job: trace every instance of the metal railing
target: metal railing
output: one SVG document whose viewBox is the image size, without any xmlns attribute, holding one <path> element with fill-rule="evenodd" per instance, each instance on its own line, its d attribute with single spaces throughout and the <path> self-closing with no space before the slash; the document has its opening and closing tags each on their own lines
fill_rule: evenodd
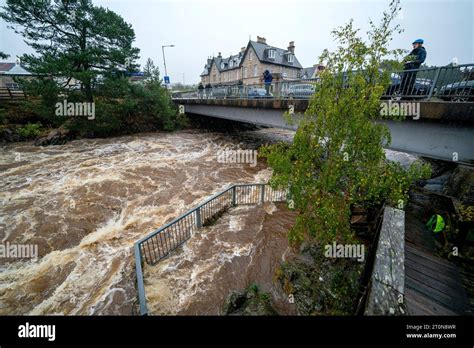
<svg viewBox="0 0 474 348">
<path fill-rule="evenodd" d="M 407 99 L 425 99 L 436 98 L 448 101 L 474 101 L 474 63 L 458 65 L 397 71 L 391 72 L 391 83 L 381 98 L 394 100 Z M 246 85 L 230 84 L 220 84 L 199 90 L 180 94 L 175 99 L 299 99 L 308 99 L 313 95 L 319 84 L 319 79 L 284 80 L 275 82 L 267 86 L 263 83 Z"/>
<path fill-rule="evenodd" d="M 450 101 L 470 101 L 474 100 L 474 64 L 465 64 L 463 65 L 408 70 L 393 72 L 391 75 L 391 84 L 385 92 L 383 96 L 385 98 L 394 100 L 407 99 L 429 99 L 435 97 L 439 99 Z"/>
<path fill-rule="evenodd" d="M 287 190 L 276 190 L 272 188 L 267 184 L 236 184 L 214 195 L 193 209 L 183 214 L 135 243 L 134 247 L 137 281 L 138 294 L 140 306 L 140 314 L 145 315 L 148 313 L 145 294 L 142 263 L 144 262 L 150 265 L 154 265 L 167 256 L 190 238 L 195 231 L 204 226 L 211 224 L 230 208 L 239 205 L 259 204 L 265 202 L 281 202 L 286 201 L 287 195 Z"/>
</svg>

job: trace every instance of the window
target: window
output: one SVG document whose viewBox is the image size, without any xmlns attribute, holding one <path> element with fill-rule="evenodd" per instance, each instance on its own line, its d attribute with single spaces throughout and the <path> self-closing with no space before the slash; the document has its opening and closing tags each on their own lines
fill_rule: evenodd
<svg viewBox="0 0 474 348">
<path fill-rule="evenodd" d="M 289 63 L 293 63 L 294 61 L 294 55 L 292 54 L 288 54 L 287 57 Z"/>
<path fill-rule="evenodd" d="M 222 61 L 221 65 L 221 69 L 224 69 L 225 65 Z"/>
<path fill-rule="evenodd" d="M 247 67 L 244 67 L 243 70 L 243 78 L 247 78 Z"/>
<path fill-rule="evenodd" d="M 268 58 L 271 59 L 275 59 L 276 54 L 275 50 L 271 49 L 269 50 L 268 51 Z"/>
<path fill-rule="evenodd" d="M 253 74 L 255 78 L 257 76 L 258 72 L 258 68 L 256 64 L 254 66 L 254 74 Z"/>
<path fill-rule="evenodd" d="M 6 88 L 8 88 L 14 90 L 21 90 L 21 88 L 19 84 L 17 83 L 7 83 L 5 84 Z"/>
</svg>

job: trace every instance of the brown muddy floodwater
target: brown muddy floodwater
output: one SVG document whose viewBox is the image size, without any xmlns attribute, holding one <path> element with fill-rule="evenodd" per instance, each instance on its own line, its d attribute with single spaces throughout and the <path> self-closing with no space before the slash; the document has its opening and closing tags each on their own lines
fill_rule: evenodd
<svg viewBox="0 0 474 348">
<path fill-rule="evenodd" d="M 222 315 L 223 304 L 230 291 L 245 288 L 254 283 L 258 285 L 260 290 L 271 294 L 272 305 L 280 315 L 297 315 L 295 305 L 291 303 L 275 280 L 275 272 L 280 263 L 293 255 L 288 245 L 287 233 L 295 221 L 295 213 L 287 209 L 284 203 L 266 203 L 262 206 L 241 206 L 232 208 L 213 225 L 199 230 L 178 250 L 155 266 L 145 266 L 144 274 L 147 303 L 151 315 Z"/>
<path fill-rule="evenodd" d="M 262 163 L 255 165 L 217 163 L 217 152 L 224 147 L 255 149 L 257 144 L 290 137 L 286 131 L 268 130 L 247 131 L 241 138 L 197 130 L 189 130 L 172 133 L 153 133 L 105 139 L 79 140 L 61 146 L 35 147 L 30 143 L 9 144 L 0 149 L 0 243 L 38 245 L 38 260 L 0 258 L 0 314 L 76 314 L 80 315 L 135 314 L 136 300 L 134 262 L 132 248 L 135 241 L 196 205 L 211 195 L 235 183 L 267 182 L 272 172 Z M 217 314 L 224 294 L 234 283 L 236 289 L 244 287 L 260 273 L 264 290 L 277 294 L 269 282 L 271 271 L 287 250 L 286 239 L 280 235 L 293 222 L 287 211 L 283 220 L 274 219 L 276 206 L 271 205 L 257 208 L 239 208 L 222 217 L 216 225 L 204 229 L 187 243 L 183 249 L 152 270 L 148 267 L 147 289 L 152 309 L 156 314 Z M 278 237 L 274 239 L 269 235 L 272 229 L 278 230 Z M 156 289 L 149 288 L 156 283 Z"/>
</svg>

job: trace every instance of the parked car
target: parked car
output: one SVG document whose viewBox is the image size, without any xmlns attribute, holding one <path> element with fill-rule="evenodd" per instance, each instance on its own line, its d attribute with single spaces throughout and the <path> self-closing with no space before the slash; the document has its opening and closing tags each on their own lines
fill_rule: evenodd
<svg viewBox="0 0 474 348">
<path fill-rule="evenodd" d="M 287 94 L 288 98 L 309 98 L 313 95 L 315 91 L 315 87 L 313 84 L 305 83 L 303 84 L 296 84 L 290 85 Z"/>
<path fill-rule="evenodd" d="M 417 98 L 418 97 L 426 97 L 429 93 L 433 82 L 431 79 L 423 78 L 416 78 L 412 89 L 407 94 L 411 97 Z M 401 85 L 402 77 L 398 74 L 392 72 L 391 79 L 391 83 L 386 92 L 385 96 L 393 100 L 399 100 L 402 98 L 403 94 L 401 90 Z"/>
<path fill-rule="evenodd" d="M 463 102 L 474 101 L 474 80 L 470 80 L 468 81 L 461 81 L 445 85 L 439 88 L 439 90 L 437 93 L 438 97 L 444 100 L 447 100 L 455 102 Z"/>
<path fill-rule="evenodd" d="M 248 91 L 247 95 L 249 99 L 264 98 L 273 98 L 273 94 L 271 93 L 268 94 L 270 95 L 266 95 L 266 91 L 265 88 L 260 88 L 250 87 L 248 90 Z"/>
<path fill-rule="evenodd" d="M 227 87 L 225 86 L 213 86 L 212 89 L 212 97 L 215 98 L 223 98 L 227 96 Z"/>
</svg>

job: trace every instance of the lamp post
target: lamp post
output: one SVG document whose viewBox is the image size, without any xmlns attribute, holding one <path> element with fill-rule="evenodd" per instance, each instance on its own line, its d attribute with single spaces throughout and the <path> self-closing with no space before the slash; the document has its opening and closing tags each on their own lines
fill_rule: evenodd
<svg viewBox="0 0 474 348">
<path fill-rule="evenodd" d="M 163 45 L 162 48 L 163 59 L 165 72 L 165 76 L 168 76 L 167 71 L 165 56 L 165 53 L 164 48 L 167 47 L 176 47 L 173 45 Z"/>
</svg>

